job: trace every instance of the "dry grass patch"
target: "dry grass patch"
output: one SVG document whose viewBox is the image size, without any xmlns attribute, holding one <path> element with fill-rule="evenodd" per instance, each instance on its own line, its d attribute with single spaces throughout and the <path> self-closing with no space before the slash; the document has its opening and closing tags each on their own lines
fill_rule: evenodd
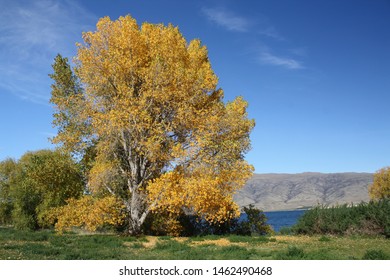
<svg viewBox="0 0 390 280">
<path fill-rule="evenodd" d="M 175 237 L 172 239 L 180 243 L 184 243 L 188 241 L 190 238 L 186 237 Z"/>
<path fill-rule="evenodd" d="M 144 242 L 143 245 L 146 248 L 151 249 L 149 248 L 154 248 L 156 245 L 158 241 L 158 237 L 154 236 L 148 236 L 146 237 L 147 241 L 148 242 Z"/>
<path fill-rule="evenodd" d="M 303 243 L 312 242 L 313 240 L 313 238 L 309 236 L 294 236 L 286 235 L 284 236 L 277 236 L 273 237 L 275 238 L 277 242 L 281 242 L 296 243 Z"/>
<path fill-rule="evenodd" d="M 227 239 L 225 238 L 219 238 L 221 239 L 212 240 L 194 241 L 191 242 L 190 246 L 194 246 L 209 245 L 213 245 L 221 247 L 231 246 L 233 243 Z M 234 245 L 242 246 L 246 246 L 245 245 L 244 243 L 234 243 Z"/>
</svg>

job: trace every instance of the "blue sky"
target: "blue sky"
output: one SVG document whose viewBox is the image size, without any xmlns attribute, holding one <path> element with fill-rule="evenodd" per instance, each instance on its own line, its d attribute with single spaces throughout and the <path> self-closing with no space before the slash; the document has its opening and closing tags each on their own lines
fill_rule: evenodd
<svg viewBox="0 0 390 280">
<path fill-rule="evenodd" d="M 225 1 L 211 0 L 188 1 L 128 0 L 91 1 L 59 0 L 0 0 L 0 128 L 0 160 L 10 157 L 17 159 L 27 151 L 53 147 L 47 139 L 57 132 L 51 125 L 53 109 L 49 103 L 51 81 L 48 77 L 54 57 L 58 53 L 71 58 L 76 54 L 75 42 L 81 42 L 81 32 L 93 30 L 98 19 L 107 15 L 114 19 L 130 13 L 140 23 L 145 22 L 171 24 L 178 26 L 188 41 L 197 37 L 208 47 L 210 59 L 214 70 L 219 78 L 219 86 L 224 89 L 226 102 L 241 94 L 249 103 L 249 117 L 256 119 L 256 126 L 251 135 L 252 149 L 247 156 L 247 160 L 254 165 L 257 173 L 338 172 L 373 172 L 390 164 L 390 0 L 365 1 L 355 0 L 304 0 L 300 1 L 256 0 Z"/>
</svg>

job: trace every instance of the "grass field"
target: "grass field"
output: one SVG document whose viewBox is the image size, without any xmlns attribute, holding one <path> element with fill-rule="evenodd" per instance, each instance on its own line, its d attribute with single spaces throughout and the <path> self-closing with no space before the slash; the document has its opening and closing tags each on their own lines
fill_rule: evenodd
<svg viewBox="0 0 390 280">
<path fill-rule="evenodd" d="M 357 236 L 346 237 L 324 236 L 299 236 L 279 235 L 267 237 L 221 236 L 211 236 L 184 238 L 146 236 L 137 238 L 133 237 L 103 234 L 88 235 L 84 234 L 70 234 L 58 235 L 50 231 L 26 232 L 16 230 L 12 228 L 0 227 L 0 259 L 5 260 L 25 259 L 30 260 L 81 260 L 114 259 L 112 260 L 137 259 L 145 260 L 152 259 L 162 260 L 167 259 L 197 260 L 212 259 L 220 260 L 233 259 L 271 259 L 276 260 L 293 259 L 297 260 L 304 259 L 330 260 L 353 259 L 390 259 L 390 240 L 383 238 L 372 238 Z"/>
</svg>

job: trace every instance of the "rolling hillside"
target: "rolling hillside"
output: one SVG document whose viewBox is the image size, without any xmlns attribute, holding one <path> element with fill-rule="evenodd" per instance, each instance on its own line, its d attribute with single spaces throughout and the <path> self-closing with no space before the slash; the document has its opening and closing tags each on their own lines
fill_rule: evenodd
<svg viewBox="0 0 390 280">
<path fill-rule="evenodd" d="M 368 187 L 372 182 L 373 178 L 373 174 L 367 173 L 331 173 L 327 174 L 321 173 L 302 173 L 298 174 L 255 174 L 247 183 L 244 188 L 235 195 L 235 201 L 241 206 L 245 206 L 253 203 L 256 207 L 265 211 L 286 210 L 290 210 L 309 207 L 319 204 L 331 205 L 349 203 L 356 203 L 369 200 L 368 191 Z"/>
</svg>

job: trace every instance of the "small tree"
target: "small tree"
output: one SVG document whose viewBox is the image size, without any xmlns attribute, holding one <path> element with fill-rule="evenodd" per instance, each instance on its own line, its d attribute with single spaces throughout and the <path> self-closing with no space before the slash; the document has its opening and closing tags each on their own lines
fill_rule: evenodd
<svg viewBox="0 0 390 280">
<path fill-rule="evenodd" d="M 390 198 L 390 167 L 379 169 L 374 175 L 373 183 L 370 185 L 369 190 L 370 198 L 375 200 L 387 198 Z"/>
<path fill-rule="evenodd" d="M 48 150 L 42 150 L 34 152 L 28 152 L 22 156 L 20 160 L 16 163 L 14 174 L 9 183 L 10 190 L 9 195 L 10 199 L 13 203 L 12 218 L 13 223 L 17 228 L 24 229 L 38 229 L 36 228 L 47 226 L 45 216 L 49 211 L 52 208 L 64 205 L 67 199 L 80 196 L 83 192 L 84 186 L 79 166 L 73 160 L 69 155 L 58 150 L 54 151 Z"/>
<path fill-rule="evenodd" d="M 272 233 L 272 227 L 266 223 L 267 219 L 265 215 L 262 210 L 256 208 L 251 204 L 247 207 L 243 207 L 243 210 L 246 215 L 246 219 L 237 223 L 237 227 L 235 230 L 236 233 L 240 235 L 264 235 Z"/>
</svg>

